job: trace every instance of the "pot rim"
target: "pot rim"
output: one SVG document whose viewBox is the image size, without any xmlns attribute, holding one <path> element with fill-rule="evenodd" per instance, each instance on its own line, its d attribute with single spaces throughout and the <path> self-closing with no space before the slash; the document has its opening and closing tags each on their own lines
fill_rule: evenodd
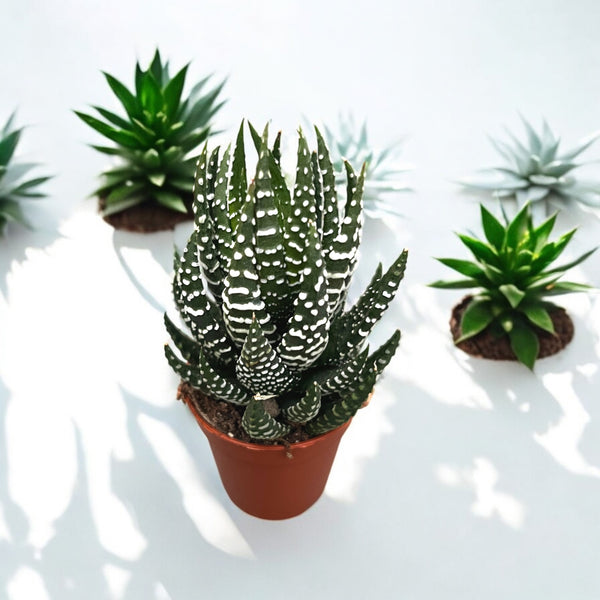
<svg viewBox="0 0 600 600">
<path fill-rule="evenodd" d="M 302 442 L 298 442 L 292 443 L 287 446 L 283 444 L 265 445 L 242 441 L 230 436 L 216 428 L 205 419 L 192 403 L 185 402 L 188 407 L 202 428 L 206 430 L 213 435 L 236 446 L 245 448 L 250 451 L 269 452 L 280 452 L 287 449 L 301 449 L 310 447 L 318 443 L 321 439 L 334 433 L 339 430 L 346 429 L 350 424 L 352 418 L 338 427 L 323 434 L 311 438 Z"/>
</svg>

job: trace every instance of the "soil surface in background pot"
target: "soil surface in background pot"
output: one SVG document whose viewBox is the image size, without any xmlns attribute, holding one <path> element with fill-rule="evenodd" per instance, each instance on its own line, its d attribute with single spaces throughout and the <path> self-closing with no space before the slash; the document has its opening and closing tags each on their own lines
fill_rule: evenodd
<svg viewBox="0 0 600 600">
<path fill-rule="evenodd" d="M 555 336 L 539 328 L 534 327 L 539 340 L 539 351 L 538 358 L 543 358 L 558 353 L 573 339 L 574 329 L 572 320 L 563 308 L 558 307 L 549 312 L 556 334 Z M 457 344 L 458 348 L 473 356 L 496 360 L 518 360 L 511 348 L 508 336 L 504 335 L 498 338 L 493 336 L 489 331 L 485 330 L 470 338 Z M 455 342 L 461 335 L 460 324 L 463 314 L 471 300 L 473 296 L 467 296 L 453 308 L 450 323 L 450 327 L 453 338 Z"/>
<path fill-rule="evenodd" d="M 248 443 L 263 445 L 286 445 L 305 441 L 311 439 L 301 425 L 290 424 L 292 429 L 285 437 L 277 440 L 256 440 L 250 437 L 243 428 L 241 423 L 244 410 L 244 407 L 235 405 L 228 402 L 219 401 L 209 398 L 185 382 L 181 382 L 178 391 L 177 398 L 193 405 L 205 420 L 215 428 L 233 438 Z"/>
<path fill-rule="evenodd" d="M 149 201 L 107 216 L 103 216 L 104 220 L 116 229 L 142 233 L 148 233 L 172 229 L 178 224 L 185 221 L 193 219 L 193 214 L 190 208 L 187 214 L 171 210 L 153 201 Z M 104 209 L 105 201 L 101 198 L 99 201 L 99 208 L 100 212 Z"/>
</svg>

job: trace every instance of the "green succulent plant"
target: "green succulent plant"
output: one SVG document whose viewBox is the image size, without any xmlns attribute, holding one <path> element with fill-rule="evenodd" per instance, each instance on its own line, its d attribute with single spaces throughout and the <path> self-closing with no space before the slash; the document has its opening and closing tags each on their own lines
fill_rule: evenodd
<svg viewBox="0 0 600 600">
<path fill-rule="evenodd" d="M 590 256 L 596 248 L 567 263 L 550 268 L 562 253 L 576 231 L 572 230 L 564 234 L 554 241 L 548 241 L 556 219 L 556 213 L 537 226 L 533 225 L 529 203 L 525 204 L 511 221 L 503 214 L 504 224 L 484 207 L 480 206 L 482 222 L 485 240 L 461 234 L 457 235 L 474 257 L 474 261 L 451 258 L 437 258 L 441 263 L 463 275 L 466 279 L 433 282 L 430 286 L 445 289 L 473 289 L 477 291 L 462 316 L 461 327 L 462 336 L 456 342 L 461 342 L 489 328 L 495 336 L 508 335 L 512 349 L 518 360 L 532 369 L 539 352 L 539 343 L 536 328 L 555 334 L 550 312 L 556 306 L 546 298 L 557 295 L 590 290 L 588 285 L 560 280 L 564 273 Z"/>
<path fill-rule="evenodd" d="M 332 153 L 332 160 L 336 175 L 336 183 L 343 186 L 345 178 L 344 159 L 355 167 L 366 164 L 366 171 L 363 198 L 363 205 L 365 214 L 373 218 L 380 218 L 390 214 L 395 215 L 401 214 L 390 193 L 411 191 L 410 187 L 402 181 L 402 175 L 411 169 L 411 166 L 400 161 L 399 155 L 401 150 L 401 145 L 397 143 L 378 150 L 372 147 L 369 141 L 366 119 L 359 127 L 351 114 L 345 117 L 340 115 L 338 125 L 336 130 L 323 126 L 325 140 Z"/>
<path fill-rule="evenodd" d="M 560 138 L 556 137 L 545 120 L 541 130 L 537 132 L 526 119 L 522 119 L 526 132 L 526 140 L 520 140 L 508 130 L 509 142 L 490 138 L 493 145 L 506 162 L 504 165 L 482 170 L 476 175 L 460 179 L 459 183 L 468 188 L 491 191 L 499 198 L 514 197 L 520 207 L 526 202 L 535 203 L 545 203 L 547 211 L 551 202 L 562 206 L 568 201 L 574 201 L 590 207 L 600 207 L 600 181 L 578 181 L 571 172 L 586 163 L 575 162 L 576 158 L 594 143 L 599 136 L 599 131 L 582 140 L 573 148 L 565 152 L 559 150 Z"/>
<path fill-rule="evenodd" d="M 45 197 L 45 193 L 39 192 L 38 187 L 51 178 L 47 176 L 27 178 L 28 173 L 38 165 L 34 163 L 19 163 L 11 162 L 20 139 L 23 128 L 13 129 L 15 114 L 13 113 L 0 131 L 0 236 L 4 231 L 8 222 L 16 222 L 29 228 L 29 224 L 22 211 L 21 200 Z"/>
<path fill-rule="evenodd" d="M 397 349 L 401 333 L 396 330 L 382 346 L 370 354 L 366 344 L 367 336 L 393 299 L 405 270 L 407 254 L 404 250 L 384 274 L 380 264 L 367 288 L 351 309 L 345 307 L 348 288 L 356 263 L 361 230 L 362 197 L 365 167 L 358 177 L 347 162 L 347 196 L 343 211 L 339 212 L 333 167 L 325 142 L 317 129 L 317 152 L 311 152 L 300 129 L 295 184 L 289 189 L 280 165 L 280 134 L 269 149 L 267 127 L 261 136 L 250 126 L 258 157 L 254 179 L 247 183 L 243 122 L 233 149 L 207 151 L 205 146 L 198 163 L 194 192 L 195 228 L 180 258 L 176 253 L 176 269 L 173 285 L 175 304 L 190 333 L 184 333 L 165 315 L 167 329 L 182 359 L 168 345 L 164 348 L 169 363 L 181 378 L 213 399 L 244 406 L 242 424 L 248 435 L 257 440 L 282 438 L 294 423 L 301 423 L 310 436 L 316 436 L 347 422 L 360 408 Z"/>
<path fill-rule="evenodd" d="M 101 185 L 94 193 L 104 200 L 103 215 L 113 214 L 145 202 L 153 202 L 177 212 L 186 213 L 191 201 L 189 197 L 197 156 L 190 156 L 211 134 L 212 119 L 224 103 L 219 98 L 224 82 L 209 91 L 204 90 L 210 76 L 203 79 L 193 87 L 187 97 L 182 97 L 188 65 L 179 70 L 175 76 L 170 77 L 168 62 L 163 63 L 158 49 L 145 72 L 136 62 L 134 93 L 108 73 L 103 73 L 110 87 L 127 113 L 123 117 L 98 106 L 93 107 L 101 118 L 75 111 L 84 122 L 115 144 L 110 146 L 92 145 L 97 151 L 119 158 L 119 164 L 101 174 Z"/>
</svg>

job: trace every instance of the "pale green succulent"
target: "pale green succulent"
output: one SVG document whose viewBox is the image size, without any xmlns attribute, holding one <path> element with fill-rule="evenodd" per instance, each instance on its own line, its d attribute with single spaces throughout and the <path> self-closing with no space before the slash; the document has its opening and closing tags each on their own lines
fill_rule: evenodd
<svg viewBox="0 0 600 600">
<path fill-rule="evenodd" d="M 43 193 L 38 190 L 38 186 L 49 180 L 48 176 L 29 178 L 25 176 L 38 165 L 34 163 L 17 163 L 11 162 L 21 136 L 22 128 L 13 130 L 14 112 L 0 131 L 0 236 L 9 222 L 15 222 L 28 227 L 29 225 L 22 210 L 21 201 L 25 199 L 32 199 L 44 197 Z"/>
<path fill-rule="evenodd" d="M 527 203 L 544 203 L 548 211 L 550 202 L 562 206 L 569 201 L 574 201 L 590 207 L 600 207 L 600 181 L 584 181 L 576 179 L 573 175 L 573 171 L 585 163 L 574 161 L 578 156 L 595 142 L 600 135 L 600 131 L 594 133 L 578 142 L 576 146 L 565 152 L 559 150 L 560 138 L 556 137 L 544 119 L 541 131 L 536 131 L 527 120 L 522 118 L 527 138 L 521 141 L 508 130 L 509 141 L 504 141 L 490 137 L 490 141 L 506 162 L 504 165 L 481 170 L 475 175 L 460 179 L 459 183 L 468 188 L 490 191 L 499 199 L 514 197 L 520 207 Z"/>
<path fill-rule="evenodd" d="M 336 131 L 324 125 L 325 140 L 330 149 L 336 176 L 336 183 L 343 187 L 345 176 L 344 160 L 348 161 L 356 170 L 366 163 L 366 173 L 363 199 L 364 211 L 367 216 L 378 218 L 391 214 L 401 215 L 392 193 L 412 190 L 402 179 L 403 174 L 412 169 L 411 165 L 400 161 L 401 143 L 396 143 L 379 150 L 372 147 L 369 141 L 366 120 L 359 127 L 351 114 L 345 117 L 340 115 Z"/>
</svg>

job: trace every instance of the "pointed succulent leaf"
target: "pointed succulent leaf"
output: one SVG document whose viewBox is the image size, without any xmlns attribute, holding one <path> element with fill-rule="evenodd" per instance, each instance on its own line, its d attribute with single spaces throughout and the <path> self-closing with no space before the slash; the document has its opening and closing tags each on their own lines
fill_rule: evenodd
<svg viewBox="0 0 600 600">
<path fill-rule="evenodd" d="M 540 252 L 547 242 L 550 234 L 554 226 L 556 219 L 558 213 L 555 213 L 537 227 L 534 230 L 535 247 L 534 247 L 533 251 L 537 253 Z"/>
<path fill-rule="evenodd" d="M 185 65 L 167 84 L 164 89 L 164 100 L 167 113 L 169 117 L 174 117 L 179 106 L 187 72 L 189 65 Z"/>
<path fill-rule="evenodd" d="M 463 279 L 459 280 L 450 281 L 440 280 L 430 283 L 429 286 L 430 287 L 441 289 L 468 289 L 481 286 L 477 280 L 471 279 Z"/>
<path fill-rule="evenodd" d="M 349 388 L 363 370 L 368 356 L 368 348 L 357 356 L 346 361 L 334 368 L 324 370 L 322 373 L 317 373 L 314 378 L 324 394 L 328 394 L 337 392 L 341 392 Z"/>
<path fill-rule="evenodd" d="M 264 335 L 258 322 L 254 319 L 249 330 L 236 365 L 236 373 L 239 380 L 242 384 L 256 394 L 280 394 L 291 388 L 297 381 L 297 377 L 285 364 Z"/>
<path fill-rule="evenodd" d="M 242 425 L 245 431 L 253 438 L 259 440 L 272 440 L 284 437 L 290 431 L 290 427 L 278 421 L 267 412 L 262 399 L 253 398 L 247 406 L 242 419 Z"/>
<path fill-rule="evenodd" d="M 255 212 L 256 222 L 256 268 L 259 278 L 261 291 L 267 310 L 276 322 L 281 322 L 289 317 L 289 287 L 286 274 L 286 258 L 284 246 L 283 233 L 280 227 L 279 214 L 275 201 L 269 162 L 272 156 L 267 146 L 268 131 L 265 127 L 254 183 Z"/>
<path fill-rule="evenodd" d="M 279 164 L 281 159 L 281 131 L 279 131 L 276 136 L 271 153 L 276 162 Z"/>
<path fill-rule="evenodd" d="M 525 196 L 524 202 L 532 202 L 530 203 L 538 202 L 544 199 L 551 193 L 552 189 L 538 185 L 535 185 L 527 189 Z"/>
<path fill-rule="evenodd" d="M 325 265 L 321 255 L 321 247 L 314 223 L 310 222 L 308 228 L 307 242 L 299 287 L 299 292 L 294 302 L 294 312 L 288 323 L 288 327 L 278 348 L 278 352 L 286 364 L 295 369 L 306 369 L 317 360 L 327 345 L 329 332 L 328 294 L 325 276 Z"/>
<path fill-rule="evenodd" d="M 359 383 L 364 377 L 368 376 L 371 369 L 375 369 L 378 378 L 380 377 L 396 353 L 401 338 L 401 334 L 400 330 L 396 330 L 389 339 L 385 342 L 375 351 L 368 357 L 362 372 L 358 379 Z"/>
<path fill-rule="evenodd" d="M 357 250 L 360 244 L 362 224 L 362 194 L 364 187 L 365 166 L 362 170 L 357 181 L 352 168 L 348 162 L 345 162 L 348 179 L 348 193 L 345 212 L 338 235 L 333 239 L 330 250 L 325 257 L 330 314 L 335 315 L 343 309 L 349 285 L 355 268 L 357 257 Z"/>
<path fill-rule="evenodd" d="M 109 205 L 108 202 L 102 210 L 100 214 L 104 217 L 117 213 L 132 207 L 140 204 L 144 202 L 145 198 L 140 195 L 134 195 L 134 196 L 121 199 L 113 199 Z"/>
<path fill-rule="evenodd" d="M 103 73 L 111 89 L 123 106 L 127 114 L 131 117 L 139 117 L 141 113 L 139 103 L 135 96 L 131 93 L 127 87 L 113 76 L 107 73 Z"/>
<path fill-rule="evenodd" d="M 292 423 L 304 424 L 315 418 L 318 414 L 321 408 L 321 390 L 318 384 L 315 382 L 307 388 L 305 395 L 290 402 L 286 403 L 282 408 L 282 412 L 288 421 Z"/>
<path fill-rule="evenodd" d="M 181 331 L 173 322 L 166 312 L 164 315 L 164 322 L 166 330 L 178 350 L 186 361 L 195 366 L 198 362 L 198 358 L 202 348 L 198 342 Z"/>
<path fill-rule="evenodd" d="M 313 436 L 320 435 L 341 426 L 352 418 L 367 399 L 373 389 L 376 378 L 376 371 L 374 368 L 355 390 L 350 393 L 347 397 L 343 397 L 339 400 L 330 404 L 314 419 L 307 424 L 306 428 L 309 434 Z"/>
<path fill-rule="evenodd" d="M 499 290 L 509 302 L 512 308 L 517 308 L 520 303 L 526 295 L 526 293 L 518 288 L 513 284 L 506 284 L 499 286 Z"/>
<path fill-rule="evenodd" d="M 167 344 L 165 347 L 165 355 L 170 366 L 181 378 L 192 386 L 215 399 L 228 402 L 239 405 L 245 405 L 250 401 L 251 397 L 249 393 L 235 382 L 222 376 L 211 366 L 202 352 L 199 354 L 198 365 L 191 365 L 180 360 Z"/>
<path fill-rule="evenodd" d="M 323 236 L 323 214 L 324 208 L 323 185 L 322 178 L 319 167 L 317 152 L 313 151 L 311 154 L 311 160 L 313 181 L 315 193 L 315 219 L 317 231 L 321 240 Z"/>
<path fill-rule="evenodd" d="M 588 285 L 574 282 L 562 281 L 558 281 L 558 282 L 547 285 L 543 295 L 550 296 L 579 292 L 585 292 L 593 290 L 594 288 Z"/>
<path fill-rule="evenodd" d="M 317 139 L 317 158 L 323 186 L 323 205 L 322 228 L 322 241 L 324 253 L 328 253 L 332 243 L 339 233 L 339 215 L 338 202 L 335 184 L 335 173 L 328 149 L 322 136 L 319 130 L 315 127 Z"/>
<path fill-rule="evenodd" d="M 242 122 L 237 136 L 234 153 L 233 152 L 232 172 L 229 186 L 229 200 L 228 207 L 232 234 L 236 231 L 246 194 L 247 187 L 247 183 L 244 142 L 244 122 Z"/>
<path fill-rule="evenodd" d="M 210 172 L 215 170 L 215 159 L 212 160 L 212 165 L 208 162 L 207 147 L 205 146 L 198 160 L 194 183 L 194 201 L 193 205 L 197 250 L 203 274 L 210 290 L 217 302 L 221 300 L 224 273 L 216 244 L 216 226 L 212 219 L 211 205 L 214 198 L 214 175 Z"/>
<path fill-rule="evenodd" d="M 349 385 L 345 390 L 340 391 L 340 396 L 346 396 L 364 384 L 364 381 L 368 379 L 374 370 L 377 378 L 381 377 L 384 371 L 394 356 L 399 345 L 401 334 L 399 330 L 396 330 L 389 339 L 385 342 L 375 351 L 368 357 L 358 375 Z"/>
<path fill-rule="evenodd" d="M 461 319 L 461 335 L 456 341 L 457 344 L 479 333 L 488 327 L 493 320 L 495 316 L 492 309 L 492 303 L 486 299 L 481 300 L 477 299 L 473 299 L 468 305 Z"/>
<path fill-rule="evenodd" d="M 566 271 L 581 263 L 594 253 L 599 247 L 596 247 L 584 253 L 577 258 L 567 263 L 554 268 L 553 269 L 545 270 L 545 275 L 556 273 L 561 273 Z"/>
<path fill-rule="evenodd" d="M 363 295 L 364 301 L 359 300 L 349 314 L 351 318 L 341 315 L 339 324 L 335 323 L 325 355 L 327 360 L 343 359 L 359 352 L 375 324 L 379 321 L 393 299 L 405 272 L 408 253 L 404 250 L 381 278 L 372 282 Z"/>
<path fill-rule="evenodd" d="M 257 152 L 258 153 L 260 153 L 261 145 L 261 136 L 259 132 L 257 130 L 252 124 L 253 123 L 248 122 L 248 125 L 252 140 L 254 145 Z"/>
<path fill-rule="evenodd" d="M 373 305 L 380 291 L 379 283 L 382 277 L 383 272 L 381 263 L 379 263 L 373 276 L 368 286 L 355 303 L 347 312 L 340 314 L 333 320 L 331 325 L 328 345 L 322 357 L 326 363 L 337 362 L 341 355 L 341 350 L 344 346 L 346 338 L 362 324 L 366 314 Z"/>
<path fill-rule="evenodd" d="M 216 250 L 221 257 L 222 268 L 226 270 L 230 262 L 233 239 L 229 215 L 228 196 L 230 169 L 230 147 L 227 147 L 222 157 L 215 176 L 212 207 L 212 217 L 214 225 L 214 241 Z"/>
<path fill-rule="evenodd" d="M 514 327 L 508 332 L 511 348 L 519 361 L 532 370 L 539 352 L 539 341 L 537 336 L 533 330 L 527 325 L 519 323 L 515 323 Z"/>
<path fill-rule="evenodd" d="M 436 258 L 439 262 L 468 277 L 475 279 L 484 278 L 485 274 L 482 268 L 474 262 L 460 259 L 446 258 Z"/>
<path fill-rule="evenodd" d="M 459 238 L 478 260 L 483 261 L 493 266 L 499 266 L 499 262 L 498 255 L 494 249 L 483 242 L 473 237 L 462 234 L 458 234 Z"/>
<path fill-rule="evenodd" d="M 497 251 L 501 251 L 505 238 L 505 228 L 495 216 L 482 205 L 480 205 L 481 217 L 484 232 L 487 240 Z"/>
<path fill-rule="evenodd" d="M 576 146 L 570 150 L 560 155 L 560 159 L 563 161 L 569 161 L 575 158 L 592 145 L 600 136 L 600 131 L 596 131 L 578 142 Z"/>
<path fill-rule="evenodd" d="M 541 153 L 542 147 L 542 142 L 540 138 L 529 122 L 521 115 L 521 119 L 525 127 L 528 139 L 529 144 L 529 148 L 533 154 L 538 155 Z"/>
<path fill-rule="evenodd" d="M 265 303 L 261 295 L 259 280 L 255 264 L 256 257 L 254 239 L 256 222 L 253 197 L 249 195 L 244 205 L 236 233 L 232 250 L 232 257 L 229 270 L 223 281 L 223 314 L 228 333 L 235 343 L 241 347 L 247 336 L 253 321 L 257 320 L 268 339 L 272 341 L 276 332 L 275 326 L 267 311 Z"/>
<path fill-rule="evenodd" d="M 315 222 L 316 216 L 314 183 L 312 175 L 312 169 L 311 156 L 307 142 L 301 130 L 299 130 L 299 139 L 297 157 L 297 163 L 294 188 L 290 201 L 289 209 L 284 226 L 284 235 L 286 243 L 287 277 L 291 285 L 295 285 L 300 281 L 303 264 L 303 256 L 306 243 L 306 234 L 309 221 Z"/>
<path fill-rule="evenodd" d="M 213 361 L 224 364 L 228 364 L 232 362 L 236 353 L 234 348 L 229 339 L 224 323 L 216 306 L 209 300 L 202 281 L 200 265 L 197 255 L 197 233 L 193 231 L 176 268 L 173 285 L 175 301 L 184 321 L 190 330 L 195 340 L 202 344 L 203 349 Z"/>
<path fill-rule="evenodd" d="M 521 310 L 529 320 L 530 322 L 544 330 L 554 334 L 555 332 L 552 320 L 548 312 L 544 306 L 538 305 L 523 306 Z"/>
<path fill-rule="evenodd" d="M 458 179 L 458 183 L 464 187 L 482 190 L 496 191 L 505 190 L 517 190 L 526 188 L 530 185 L 527 180 L 520 177 L 516 174 L 509 175 L 507 172 L 500 175 L 493 173 L 498 170 L 491 171 L 482 171 L 479 175 L 466 177 Z"/>
</svg>

